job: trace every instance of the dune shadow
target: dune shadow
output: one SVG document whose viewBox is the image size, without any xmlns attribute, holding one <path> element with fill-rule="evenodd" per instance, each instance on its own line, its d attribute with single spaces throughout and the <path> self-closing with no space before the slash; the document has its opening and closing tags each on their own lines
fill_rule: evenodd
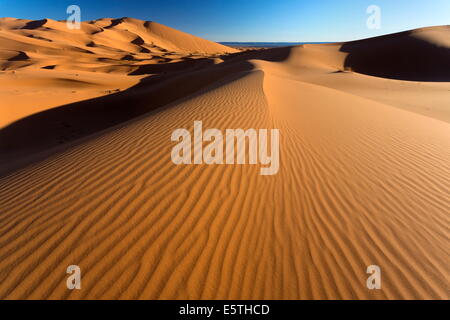
<svg viewBox="0 0 450 320">
<path fill-rule="evenodd" d="M 186 70 L 194 68 L 206 67 L 214 65 L 214 60 L 207 58 L 203 58 L 199 59 L 194 59 L 177 62 L 169 63 L 159 63 L 140 65 L 136 70 L 128 75 L 140 75 L 160 73 L 167 72 L 174 72 Z M 170 59 L 167 60 L 170 61 Z"/>
<path fill-rule="evenodd" d="M 26 36 L 33 39 L 35 39 L 49 42 L 53 42 L 53 40 L 42 37 L 36 35 L 31 34 L 29 35 Z"/>
<path fill-rule="evenodd" d="M 39 20 L 36 20 L 28 22 L 20 29 L 27 29 L 31 30 L 39 28 L 43 26 L 47 23 L 47 19 L 43 19 Z"/>
<path fill-rule="evenodd" d="M 341 51 L 348 53 L 344 66 L 345 70 L 357 72 L 362 74 L 391 79 L 413 81 L 440 82 L 445 82 L 450 81 L 450 48 L 439 46 L 432 43 L 413 36 L 408 31 L 400 34 L 396 34 L 346 43 L 342 46 Z"/>
<path fill-rule="evenodd" d="M 133 41 L 130 42 L 133 44 L 140 46 L 145 44 L 144 38 L 143 40 L 142 37 L 138 36 L 137 35 L 137 39 L 136 37 Z"/>
<path fill-rule="evenodd" d="M 23 61 L 28 60 L 30 59 L 28 55 L 24 52 L 20 51 L 17 55 L 7 60 L 10 61 Z"/>
<path fill-rule="evenodd" d="M 110 25 L 109 25 L 103 28 L 105 29 L 109 29 L 114 27 L 124 22 L 125 18 L 123 17 L 124 18 L 120 18 L 112 19 Z"/>
</svg>

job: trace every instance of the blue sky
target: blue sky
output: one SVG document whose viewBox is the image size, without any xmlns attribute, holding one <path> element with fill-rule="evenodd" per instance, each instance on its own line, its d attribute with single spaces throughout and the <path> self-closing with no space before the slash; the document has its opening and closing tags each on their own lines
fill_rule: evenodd
<svg viewBox="0 0 450 320">
<path fill-rule="evenodd" d="M 81 7 L 82 20 L 90 20 L 106 17 L 116 18 L 125 16 L 155 21 L 186 32 L 214 41 L 277 41 L 281 42 L 342 41 L 364 38 L 426 26 L 450 24 L 450 0 L 145 0 L 141 1 L 131 0 L 73 0 L 69 1 L 59 0 L 0 0 L 0 17 L 11 17 L 29 19 L 51 18 L 59 21 L 67 18 L 66 9 L 68 5 L 75 4 Z M 381 30 L 367 28 L 366 23 L 368 16 L 366 10 L 369 5 L 378 5 L 381 10 Z"/>
</svg>

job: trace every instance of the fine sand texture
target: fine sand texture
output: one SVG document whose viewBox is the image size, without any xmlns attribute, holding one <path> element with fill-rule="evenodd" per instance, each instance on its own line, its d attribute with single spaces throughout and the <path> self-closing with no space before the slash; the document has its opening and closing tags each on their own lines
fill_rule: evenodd
<svg viewBox="0 0 450 320">
<path fill-rule="evenodd" d="M 68 30 L 63 22 L 48 20 L 33 21 L 5 18 L 0 20 L 0 171 L 0 299 L 449 299 L 450 261 L 450 26 L 438 26 L 353 42 L 248 51 L 242 52 L 154 23 L 128 18 L 83 22 L 81 30 Z M 280 129 L 280 171 L 274 176 L 260 176 L 260 165 L 175 165 L 171 160 L 171 134 L 177 127 L 192 130 L 194 121 L 202 120 L 204 128 Z M 382 290 L 368 290 L 366 268 L 371 265 L 381 266 Z M 82 272 L 81 290 L 67 290 L 67 266 L 79 265 Z"/>
</svg>

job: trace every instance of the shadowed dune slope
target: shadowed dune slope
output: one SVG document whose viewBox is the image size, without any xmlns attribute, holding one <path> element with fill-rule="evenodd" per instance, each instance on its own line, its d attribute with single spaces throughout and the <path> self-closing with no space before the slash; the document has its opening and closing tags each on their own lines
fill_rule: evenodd
<svg viewBox="0 0 450 320">
<path fill-rule="evenodd" d="M 417 81 L 450 81 L 450 31 L 450 26 L 441 26 L 414 30 L 375 38 L 345 43 L 340 50 L 349 54 L 345 62 L 345 68 L 361 73 L 386 78 Z"/>
</svg>

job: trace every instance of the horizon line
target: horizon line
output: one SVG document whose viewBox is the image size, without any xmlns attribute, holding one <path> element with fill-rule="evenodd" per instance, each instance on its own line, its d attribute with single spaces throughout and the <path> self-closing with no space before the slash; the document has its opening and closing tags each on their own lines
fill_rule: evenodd
<svg viewBox="0 0 450 320">
<path fill-rule="evenodd" d="M 345 42 L 349 42 L 380 37 L 390 35 L 427 28 L 438 27 L 443 27 L 445 26 L 450 27 L 450 23 L 448 24 L 427 25 L 414 28 L 410 29 L 403 29 L 399 31 L 383 33 L 381 34 L 368 37 L 359 38 L 355 38 L 347 40 L 320 41 L 260 41 L 234 41 L 210 40 L 205 38 L 176 28 L 169 25 L 158 22 L 154 20 L 145 20 L 128 16 L 123 16 L 118 18 L 110 17 L 106 17 L 87 20 L 81 20 L 81 22 L 86 22 L 95 21 L 103 19 L 124 19 L 128 18 L 138 20 L 145 22 L 151 22 L 158 23 L 173 29 L 193 35 L 197 37 L 205 39 L 213 42 L 220 43 L 288 43 L 315 44 L 338 43 Z M 9 16 L 0 16 L 0 19 L 8 18 L 21 20 L 38 21 L 48 19 L 59 22 L 67 22 L 66 18 L 59 20 L 55 19 L 46 17 L 38 19 L 33 19 L 17 18 Z"/>
</svg>

